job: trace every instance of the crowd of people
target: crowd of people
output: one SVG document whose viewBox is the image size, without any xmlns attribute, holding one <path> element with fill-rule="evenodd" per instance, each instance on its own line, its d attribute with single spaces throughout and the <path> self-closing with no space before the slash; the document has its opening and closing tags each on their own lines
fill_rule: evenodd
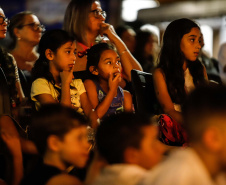
<svg viewBox="0 0 226 185">
<path fill-rule="evenodd" d="M 121 26 L 115 30 L 113 26 L 105 22 L 107 14 L 102 8 L 99 0 L 71 0 L 66 10 L 62 29 L 46 30 L 35 14 L 29 11 L 21 12 L 13 16 L 10 20 L 6 17 L 2 8 L 0 8 L 0 39 L 5 39 L 8 29 L 12 42 L 9 48 L 0 47 L 0 150 L 0 185 L 53 185 L 61 184 L 68 185 L 161 185 L 203 185 L 226 184 L 226 148 L 225 144 L 226 136 L 226 88 L 224 84 L 225 71 L 223 45 L 219 53 L 220 62 L 216 61 L 213 66 L 219 78 L 211 76 L 208 66 L 212 60 L 201 59 L 201 51 L 204 45 L 203 37 L 199 25 L 195 21 L 185 18 L 175 20 L 170 23 L 164 32 L 160 46 L 158 36 L 149 30 L 141 29 L 135 32 L 131 26 Z M 134 105 L 136 97 L 131 86 L 131 69 L 143 71 L 152 74 L 155 94 L 161 110 L 159 115 L 137 113 Z"/>
</svg>

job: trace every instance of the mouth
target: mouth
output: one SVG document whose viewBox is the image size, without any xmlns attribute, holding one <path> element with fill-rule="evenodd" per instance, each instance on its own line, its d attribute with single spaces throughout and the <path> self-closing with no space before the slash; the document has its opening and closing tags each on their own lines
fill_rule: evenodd
<svg viewBox="0 0 226 185">
<path fill-rule="evenodd" d="M 199 54 L 199 52 L 194 52 L 195 56 L 198 56 Z"/>
<path fill-rule="evenodd" d="M 8 31 L 6 30 L 0 30 L 1 32 L 6 33 Z"/>
<path fill-rule="evenodd" d="M 74 66 L 74 64 L 69 64 L 70 65 L 68 65 L 70 69 L 71 67 L 71 70 Z"/>
</svg>

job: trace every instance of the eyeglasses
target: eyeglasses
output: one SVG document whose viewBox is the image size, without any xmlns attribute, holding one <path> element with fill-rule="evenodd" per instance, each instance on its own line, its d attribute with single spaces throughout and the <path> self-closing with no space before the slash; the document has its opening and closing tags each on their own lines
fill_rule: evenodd
<svg viewBox="0 0 226 185">
<path fill-rule="evenodd" d="M 107 16 L 107 15 L 105 11 L 95 10 L 90 11 L 93 12 L 96 19 L 97 17 L 99 20 L 100 16 L 103 16 L 105 19 Z"/>
<path fill-rule="evenodd" d="M 42 32 L 46 32 L 44 31 L 46 30 L 44 25 L 33 23 L 31 23 L 29 24 L 22 25 L 17 27 L 19 28 L 23 28 L 21 27 L 27 26 L 31 27 L 33 31 L 37 31 L 41 29 Z"/>
<path fill-rule="evenodd" d="M 10 20 L 6 17 L 0 16 L 0 24 L 1 26 L 4 22 L 8 24 L 9 25 L 10 24 Z"/>
</svg>

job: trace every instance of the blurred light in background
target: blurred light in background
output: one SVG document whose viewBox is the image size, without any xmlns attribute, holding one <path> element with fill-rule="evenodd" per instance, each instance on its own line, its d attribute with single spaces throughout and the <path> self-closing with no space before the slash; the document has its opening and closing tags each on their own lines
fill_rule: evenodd
<svg viewBox="0 0 226 185">
<path fill-rule="evenodd" d="M 124 21 L 131 22 L 135 21 L 137 18 L 137 16 L 138 10 L 143 9 L 158 7 L 159 6 L 159 2 L 155 0 L 123 0 L 122 3 L 122 18 Z"/>
<path fill-rule="evenodd" d="M 210 26 L 206 25 L 202 25 L 200 26 L 201 30 L 202 34 L 203 34 L 204 42 L 205 46 L 204 44 L 203 50 L 205 50 L 209 55 L 211 58 L 213 55 L 213 30 Z"/>
</svg>

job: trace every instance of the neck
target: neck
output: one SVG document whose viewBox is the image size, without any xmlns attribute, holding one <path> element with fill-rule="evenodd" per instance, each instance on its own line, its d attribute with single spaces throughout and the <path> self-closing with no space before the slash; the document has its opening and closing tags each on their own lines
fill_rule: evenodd
<svg viewBox="0 0 226 185">
<path fill-rule="evenodd" d="M 183 68 L 184 72 L 187 68 L 187 61 L 184 61 Z"/>
<path fill-rule="evenodd" d="M 220 163 L 217 156 L 216 157 L 216 153 L 211 153 L 208 149 L 208 152 L 202 145 L 198 144 L 193 144 L 192 147 L 198 155 L 200 159 L 203 163 L 210 175 L 213 180 L 219 175 L 220 171 L 220 165 L 219 165 Z"/>
<path fill-rule="evenodd" d="M 104 80 L 106 79 L 99 78 L 98 81 L 101 87 L 105 92 L 106 93 L 108 93 L 109 89 L 109 86 L 108 81 Z"/>
<path fill-rule="evenodd" d="M 64 163 L 60 160 L 59 155 L 53 152 L 49 151 L 48 153 L 47 151 L 43 158 L 43 160 L 44 164 L 48 165 L 53 166 L 63 171 L 65 171 L 67 167 Z"/>
<path fill-rule="evenodd" d="M 12 51 L 13 52 L 15 52 L 26 57 L 27 55 L 27 57 L 32 54 L 37 54 L 36 50 L 36 46 L 38 44 L 34 44 L 36 45 L 27 42 L 22 41 L 18 41 L 15 47 Z"/>
<path fill-rule="evenodd" d="M 98 35 L 98 33 L 93 33 L 88 31 L 86 35 L 87 36 L 86 40 L 87 38 L 87 46 L 89 47 L 93 44 L 95 43 L 96 38 Z"/>
</svg>

